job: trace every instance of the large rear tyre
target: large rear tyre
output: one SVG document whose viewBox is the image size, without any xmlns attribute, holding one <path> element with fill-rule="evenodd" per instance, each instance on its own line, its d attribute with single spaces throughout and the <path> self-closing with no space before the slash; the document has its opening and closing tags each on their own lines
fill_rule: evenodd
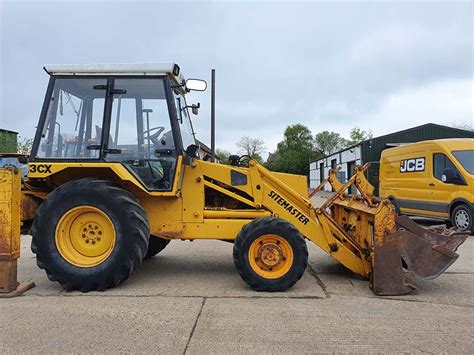
<svg viewBox="0 0 474 355">
<path fill-rule="evenodd" d="M 145 259 L 149 259 L 158 254 L 165 249 L 165 248 L 170 242 L 170 240 L 157 237 L 151 235 L 149 240 L 149 244 Z"/>
<path fill-rule="evenodd" d="M 244 226 L 234 242 L 233 257 L 235 266 L 243 280 L 255 290 L 272 292 L 283 291 L 291 287 L 302 277 L 307 266 L 308 253 L 306 243 L 303 237 L 292 224 L 282 219 L 271 217 L 257 219 Z"/>
<path fill-rule="evenodd" d="M 46 271 L 48 278 L 52 281 L 57 281 L 67 290 L 78 290 L 85 292 L 96 290 L 104 290 L 115 286 L 128 278 L 141 263 L 148 249 L 149 237 L 149 226 L 145 211 L 138 200 L 129 192 L 108 181 L 91 178 L 86 178 L 66 183 L 54 190 L 38 208 L 31 230 L 32 239 L 32 251 L 36 254 L 38 266 Z"/>
</svg>

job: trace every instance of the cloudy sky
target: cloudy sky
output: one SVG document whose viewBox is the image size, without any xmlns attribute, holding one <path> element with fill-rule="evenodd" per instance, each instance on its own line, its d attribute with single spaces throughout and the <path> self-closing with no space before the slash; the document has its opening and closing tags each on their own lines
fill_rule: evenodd
<svg viewBox="0 0 474 355">
<path fill-rule="evenodd" d="M 31 1 L 16 2 L 0 0 L 0 81 L 0 127 L 18 131 L 25 137 L 33 137 L 48 79 L 42 68 L 46 63 L 69 63 L 175 61 L 180 65 L 186 77 L 197 77 L 209 80 L 211 67 L 217 70 L 217 147 L 236 152 L 235 143 L 244 135 L 263 138 L 268 151 L 273 151 L 280 140 L 287 125 L 302 122 L 314 133 L 324 130 L 333 130 L 345 136 L 354 125 L 378 135 L 430 122 L 442 124 L 459 123 L 473 124 L 474 11 L 472 2 L 337 2 L 176 2 L 114 2 L 71 1 L 53 2 Z M 209 92 L 191 94 L 188 102 L 201 102 L 202 111 L 193 121 L 198 138 L 206 143 L 210 141 Z"/>
</svg>

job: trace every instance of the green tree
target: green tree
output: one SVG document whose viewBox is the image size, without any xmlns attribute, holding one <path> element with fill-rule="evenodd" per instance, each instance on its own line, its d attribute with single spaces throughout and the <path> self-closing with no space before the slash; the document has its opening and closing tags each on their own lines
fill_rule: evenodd
<svg viewBox="0 0 474 355">
<path fill-rule="evenodd" d="M 275 154 L 275 160 L 267 165 L 271 170 L 304 175 L 308 175 L 309 171 L 309 164 L 311 160 L 318 158 L 321 154 L 314 151 L 313 137 L 311 131 L 305 126 L 300 124 L 296 124 L 287 127 L 284 133 L 284 139 L 277 146 L 277 150 Z"/>
<path fill-rule="evenodd" d="M 329 155 L 337 151 L 346 146 L 347 142 L 340 134 L 335 132 L 329 131 L 323 131 L 316 134 L 314 140 L 314 144 L 316 149 L 320 151 L 324 155 Z"/>
<path fill-rule="evenodd" d="M 223 149 L 216 149 L 216 153 L 215 151 L 216 157 L 218 157 L 221 163 L 223 164 L 230 165 L 229 156 L 233 154 L 228 151 Z"/>
<path fill-rule="evenodd" d="M 347 146 L 354 145 L 359 143 L 365 140 L 373 138 L 373 134 L 370 130 L 368 131 L 361 130 L 358 126 L 356 126 L 351 129 L 350 134 L 350 138 L 347 142 Z"/>
</svg>

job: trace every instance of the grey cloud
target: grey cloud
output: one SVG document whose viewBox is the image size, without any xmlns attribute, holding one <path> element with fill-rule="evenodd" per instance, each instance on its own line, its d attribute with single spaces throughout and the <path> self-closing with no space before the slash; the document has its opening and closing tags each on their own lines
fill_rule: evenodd
<svg viewBox="0 0 474 355">
<path fill-rule="evenodd" d="M 235 142 L 243 135 L 262 137 L 270 150 L 274 148 L 286 125 L 299 122 L 307 125 L 315 132 L 322 128 L 358 125 L 362 127 L 383 111 L 388 98 L 403 91 L 420 89 L 445 80 L 472 80 L 473 66 L 473 26 L 472 3 L 280 3 L 216 2 L 206 3 L 131 2 L 127 3 L 55 2 L 17 3 L 3 2 L 1 13 L 1 108 L 0 125 L 31 136 L 41 107 L 47 75 L 40 70 L 44 63 L 155 61 L 174 60 L 180 64 L 187 76 L 209 78 L 209 68 L 217 68 L 217 87 L 218 145 L 235 151 Z M 192 93 L 189 102 L 201 101 L 203 109 L 194 124 L 201 140 L 209 143 L 209 95 Z M 400 119 L 400 128 L 411 127 L 413 119 Z"/>
</svg>

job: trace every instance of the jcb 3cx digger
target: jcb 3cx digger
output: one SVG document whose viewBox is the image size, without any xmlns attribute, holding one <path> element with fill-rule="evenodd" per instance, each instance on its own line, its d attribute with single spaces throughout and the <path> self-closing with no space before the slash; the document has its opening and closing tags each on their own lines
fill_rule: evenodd
<svg viewBox="0 0 474 355">
<path fill-rule="evenodd" d="M 161 252 L 173 239 L 186 240 L 211 239 L 232 242 L 235 267 L 244 281 L 257 291 L 283 291 L 294 285 L 306 270 L 308 254 L 306 240 L 310 240 L 357 275 L 369 280 L 371 289 L 378 295 L 395 295 L 410 292 L 413 278 L 435 278 L 457 259 L 456 248 L 465 241 L 466 235 L 449 230 L 438 233 L 423 229 L 405 217 L 397 217 L 390 202 L 373 196 L 373 189 L 364 176 L 365 167 L 357 167 L 347 182 L 340 182 L 334 170 L 317 190 L 308 196 L 306 177 L 272 172 L 253 160 L 243 157 L 234 159 L 230 166 L 200 159 L 188 110 L 196 111 L 197 106 L 187 104 L 185 97 L 191 89 L 205 90 L 206 82 L 198 80 L 185 80 L 177 64 L 137 64 L 55 65 L 44 67 L 50 78 L 31 154 L 28 158 L 28 176 L 21 183 L 21 218 L 23 231 L 29 228 L 38 266 L 45 270 L 49 279 L 58 282 L 67 290 L 104 290 L 117 285 L 129 277 L 144 260 Z M 15 168 L 0 169 L 0 197 L 20 195 L 20 184 L 15 184 Z M 7 224 L 20 222 L 4 208 L 1 234 L 18 227 Z M 328 182 L 333 186 L 333 193 L 322 192 L 321 187 Z M 359 195 L 345 194 L 352 184 L 359 190 Z"/>
</svg>

